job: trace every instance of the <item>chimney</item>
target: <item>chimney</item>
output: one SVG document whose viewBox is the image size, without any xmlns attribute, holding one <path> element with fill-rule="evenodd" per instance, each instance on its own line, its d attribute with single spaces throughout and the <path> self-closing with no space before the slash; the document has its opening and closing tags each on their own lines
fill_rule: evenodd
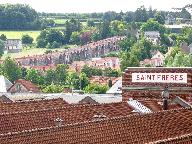
<svg viewBox="0 0 192 144">
<path fill-rule="evenodd" d="M 162 92 L 163 104 L 163 110 L 168 110 L 168 106 L 169 92 L 168 87 L 165 87 L 164 91 Z"/>
<path fill-rule="evenodd" d="M 168 110 L 168 100 L 167 99 L 163 99 L 163 110 Z"/>
<path fill-rule="evenodd" d="M 56 126 L 61 127 L 62 125 L 63 120 L 59 118 L 58 118 L 56 119 L 55 120 Z"/>
</svg>

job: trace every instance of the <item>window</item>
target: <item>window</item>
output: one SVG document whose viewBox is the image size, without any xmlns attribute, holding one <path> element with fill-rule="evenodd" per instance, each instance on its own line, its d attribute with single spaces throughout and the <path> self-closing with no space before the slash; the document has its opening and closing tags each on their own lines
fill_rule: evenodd
<svg viewBox="0 0 192 144">
<path fill-rule="evenodd" d="M 19 92 L 21 91 L 21 86 L 22 85 L 18 84 L 16 86 L 16 91 Z"/>
</svg>

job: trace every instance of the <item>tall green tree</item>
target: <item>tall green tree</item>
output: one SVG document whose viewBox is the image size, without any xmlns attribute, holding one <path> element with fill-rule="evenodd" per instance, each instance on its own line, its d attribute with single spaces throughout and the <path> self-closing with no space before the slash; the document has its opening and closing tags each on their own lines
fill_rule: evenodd
<svg viewBox="0 0 192 144">
<path fill-rule="evenodd" d="M 22 77 L 22 72 L 20 67 L 16 64 L 14 60 L 13 60 L 9 57 L 7 57 L 4 61 L 2 67 L 3 69 L 3 73 L 10 81 L 15 82 L 13 81 L 17 80 Z"/>
<path fill-rule="evenodd" d="M 22 40 L 22 44 L 32 44 L 33 42 L 33 38 L 30 36 L 26 34 L 27 35 L 23 35 L 21 39 Z"/>
<path fill-rule="evenodd" d="M 0 40 L 0 59 L 3 54 L 4 54 L 4 50 L 5 46 L 4 41 Z"/>
</svg>

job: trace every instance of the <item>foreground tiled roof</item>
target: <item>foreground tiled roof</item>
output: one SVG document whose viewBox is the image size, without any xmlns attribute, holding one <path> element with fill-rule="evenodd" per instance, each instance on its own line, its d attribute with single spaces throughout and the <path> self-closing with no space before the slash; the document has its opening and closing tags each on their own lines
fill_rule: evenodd
<svg viewBox="0 0 192 144">
<path fill-rule="evenodd" d="M 139 102 L 143 104 L 143 105 L 147 107 L 154 112 L 161 111 L 163 110 L 163 101 L 159 99 L 138 99 Z M 173 100 L 169 100 L 171 101 L 168 101 L 168 109 L 170 110 L 172 109 L 183 108 L 182 106 L 178 104 L 173 102 Z"/>
<path fill-rule="evenodd" d="M 133 109 L 125 102 L 121 103 L 102 104 L 90 105 L 71 105 L 63 107 L 58 108 L 43 109 L 39 110 L 14 112 L 10 113 L 1 113 L 0 116 L 0 120 L 1 124 L 0 129 L 0 133 L 17 132 L 17 131 L 28 130 L 38 128 L 43 128 L 48 127 L 55 126 L 55 120 L 58 118 L 63 120 L 63 123 L 67 124 L 76 123 L 93 120 L 94 116 L 103 115 L 109 118 L 121 116 L 125 116 L 131 114 Z"/>
<path fill-rule="evenodd" d="M 9 113 L 25 111 L 41 110 L 44 109 L 53 108 L 62 107 L 67 105 L 69 104 L 62 99 L 60 98 L 57 99 L 43 100 L 24 101 L 18 102 L 0 102 L 0 113 Z"/>
<path fill-rule="evenodd" d="M 186 143 L 190 143 L 192 140 L 191 133 L 192 135 L 192 109 L 179 109 L 173 110 L 165 111 L 154 113 L 140 115 L 138 114 L 107 119 L 73 124 L 66 124 L 62 126 L 58 127 L 50 127 L 39 129 L 35 129 L 17 132 L 13 133 L 1 134 L 0 139 L 1 144 L 17 144 L 21 143 L 28 144 L 26 143 L 35 144 L 33 143 L 40 144 L 38 143 L 45 144 L 56 144 L 54 143 L 63 144 L 87 143 L 98 144 L 104 144 L 108 143 L 109 144 L 113 143 L 124 144 L 149 143 L 155 142 L 168 140 L 169 143 L 175 143 L 184 141 Z"/>
</svg>

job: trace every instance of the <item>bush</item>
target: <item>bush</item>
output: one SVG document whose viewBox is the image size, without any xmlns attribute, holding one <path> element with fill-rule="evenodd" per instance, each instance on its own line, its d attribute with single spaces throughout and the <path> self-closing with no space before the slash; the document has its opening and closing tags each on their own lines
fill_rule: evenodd
<svg viewBox="0 0 192 144">
<path fill-rule="evenodd" d="M 52 84 L 48 86 L 46 86 L 43 90 L 42 88 L 42 92 L 47 93 L 59 93 L 63 92 L 64 87 L 59 85 Z"/>
<path fill-rule="evenodd" d="M 89 85 L 85 87 L 84 91 L 86 92 L 84 93 L 88 93 L 101 94 L 105 94 L 108 89 L 108 86 L 107 85 L 95 84 L 89 84 Z"/>
<path fill-rule="evenodd" d="M 31 36 L 27 35 L 23 35 L 22 38 L 22 43 L 25 44 L 32 44 L 33 42 L 33 38 Z"/>
</svg>

